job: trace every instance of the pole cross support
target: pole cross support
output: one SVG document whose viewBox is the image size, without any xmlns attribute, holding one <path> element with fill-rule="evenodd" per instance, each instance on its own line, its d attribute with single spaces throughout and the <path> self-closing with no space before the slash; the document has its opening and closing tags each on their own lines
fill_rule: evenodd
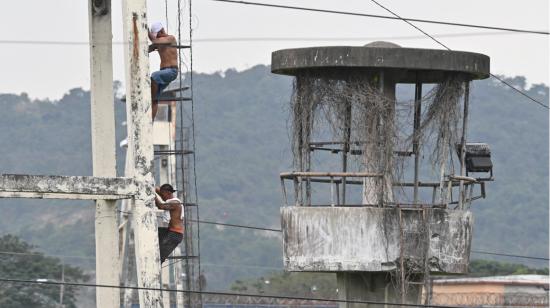
<svg viewBox="0 0 550 308">
<path fill-rule="evenodd" d="M 29 198 L 52 199 L 94 200 L 109 200 L 130 199 L 136 194 L 140 185 L 134 179 L 121 177 L 119 178 L 83 176 L 36 175 L 6 174 L 0 175 L 0 198 Z"/>
</svg>

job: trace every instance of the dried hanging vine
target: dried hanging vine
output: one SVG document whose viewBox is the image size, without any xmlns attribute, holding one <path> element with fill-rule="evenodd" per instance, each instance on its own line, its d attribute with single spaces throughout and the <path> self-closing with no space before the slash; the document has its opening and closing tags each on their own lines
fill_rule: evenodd
<svg viewBox="0 0 550 308">
<path fill-rule="evenodd" d="M 359 155 L 355 156 L 357 165 L 362 171 L 381 174 L 381 178 L 366 178 L 362 198 L 364 205 L 385 206 L 395 204 L 393 183 L 401 181 L 404 168 L 404 158 L 395 155 L 396 149 L 406 150 L 412 147 L 413 137 L 412 132 L 399 131 L 397 123 L 407 123 L 412 113 L 412 102 L 398 103 L 393 96 L 393 91 L 384 92 L 377 75 L 315 76 L 304 74 L 295 79 L 291 103 L 292 117 L 292 148 L 294 156 L 294 166 L 296 170 L 311 171 L 311 150 L 310 146 L 313 136 L 322 135 L 328 129 L 333 140 L 343 140 L 352 144 Z M 443 174 L 449 161 L 452 169 L 452 152 L 459 141 L 461 117 L 461 98 L 464 94 L 464 79 L 457 75 L 451 75 L 421 98 L 425 107 L 420 121 L 419 136 L 424 149 L 431 149 L 430 160 L 434 170 L 439 167 L 443 184 Z M 425 226 L 418 234 L 417 244 L 425 246 L 424 253 L 418 260 L 409 258 L 402 255 L 396 260 L 396 271 L 391 275 L 396 289 L 405 299 L 410 281 L 417 279 L 419 273 L 429 273 L 430 262 L 428 258 L 429 238 L 429 227 Z M 395 222 L 384 221 L 383 229 L 388 241 Z M 442 188 L 439 195 L 445 200 Z"/>
</svg>

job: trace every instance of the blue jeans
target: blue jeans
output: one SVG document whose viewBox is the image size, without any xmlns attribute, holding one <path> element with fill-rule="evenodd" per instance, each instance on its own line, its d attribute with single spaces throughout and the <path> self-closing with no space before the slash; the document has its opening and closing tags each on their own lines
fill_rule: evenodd
<svg viewBox="0 0 550 308">
<path fill-rule="evenodd" d="M 155 72 L 151 74 L 151 79 L 157 84 L 158 88 L 156 95 L 157 99 L 158 98 L 164 89 L 174 80 L 175 80 L 178 74 L 178 69 L 174 67 L 167 67 Z"/>
</svg>

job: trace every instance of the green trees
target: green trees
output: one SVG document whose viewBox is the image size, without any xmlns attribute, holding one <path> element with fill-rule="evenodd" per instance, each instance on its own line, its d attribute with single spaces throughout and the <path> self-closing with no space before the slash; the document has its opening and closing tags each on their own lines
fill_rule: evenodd
<svg viewBox="0 0 550 308">
<path fill-rule="evenodd" d="M 482 260 L 474 260 L 470 262 L 470 275 L 479 277 L 484 276 L 514 275 L 534 274 L 545 275 L 549 274 L 548 268 L 531 268 L 521 264 L 494 261 Z"/>
<path fill-rule="evenodd" d="M 58 258 L 47 257 L 40 253 L 34 251 L 33 246 L 12 235 L 5 235 L 0 238 L 0 277 L 5 278 L 32 280 L 43 279 L 60 281 L 63 270 L 65 281 L 76 282 L 82 282 L 86 281 L 90 278 L 85 274 L 79 268 L 62 264 Z M 0 282 L 0 307 L 6 308 L 17 307 L 60 307 L 60 286 Z M 63 307 L 76 307 L 75 303 L 77 290 L 75 287 L 63 286 Z"/>
</svg>

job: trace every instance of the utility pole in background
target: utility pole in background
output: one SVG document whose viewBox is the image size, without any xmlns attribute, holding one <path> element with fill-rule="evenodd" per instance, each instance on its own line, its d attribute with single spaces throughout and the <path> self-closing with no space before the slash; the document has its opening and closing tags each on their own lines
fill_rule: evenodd
<svg viewBox="0 0 550 308">
<path fill-rule="evenodd" d="M 99 177 L 116 177 L 115 122 L 112 85 L 113 85 L 112 50 L 111 0 L 89 0 L 89 17 L 91 93 L 91 115 L 93 175 Z M 95 224 L 96 260 L 96 280 L 97 284 L 114 285 L 120 285 L 119 268 L 118 229 L 116 200 L 96 200 Z M 112 288 L 97 288 L 96 293 L 96 307 L 111 307 L 116 308 L 120 307 L 120 297 L 119 290 Z"/>
</svg>

